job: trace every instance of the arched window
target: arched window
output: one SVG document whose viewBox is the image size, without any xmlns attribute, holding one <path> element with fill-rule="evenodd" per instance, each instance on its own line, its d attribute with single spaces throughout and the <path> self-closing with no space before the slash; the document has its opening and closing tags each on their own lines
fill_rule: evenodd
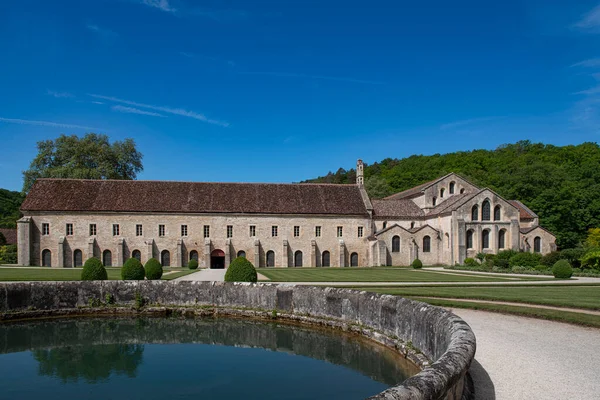
<svg viewBox="0 0 600 400">
<path fill-rule="evenodd" d="M 111 267 L 112 265 L 112 254 L 110 250 L 105 250 L 103 253 L 103 263 L 105 267 Z"/>
<path fill-rule="evenodd" d="M 266 266 L 269 267 L 274 267 L 275 265 L 275 255 L 274 251 L 269 250 L 266 254 Z"/>
<path fill-rule="evenodd" d="M 450 248 L 450 238 L 448 233 L 446 233 L 445 236 L 447 248 Z"/>
<path fill-rule="evenodd" d="M 482 205 L 482 221 L 490 221 L 491 217 L 491 209 L 490 202 L 487 200 L 485 200 Z"/>
<path fill-rule="evenodd" d="M 430 236 L 425 236 L 423 239 L 423 252 L 427 253 L 431 251 L 431 240 Z"/>
<path fill-rule="evenodd" d="M 137 249 L 132 252 L 132 257 L 138 259 L 138 261 L 141 261 L 141 252 Z"/>
<path fill-rule="evenodd" d="M 534 252 L 536 253 L 540 253 L 541 251 L 541 238 L 538 236 L 537 235 L 534 239 Z"/>
<path fill-rule="evenodd" d="M 500 221 L 501 219 L 501 209 L 500 205 L 496 205 L 494 209 L 494 221 Z"/>
<path fill-rule="evenodd" d="M 433 206 L 436 206 L 437 200 L 438 199 L 434 196 L 432 200 Z"/>
<path fill-rule="evenodd" d="M 454 194 L 455 190 L 455 182 L 450 182 L 449 187 L 449 194 Z"/>
<path fill-rule="evenodd" d="M 400 252 L 400 237 L 396 235 L 392 239 L 392 252 Z"/>
<path fill-rule="evenodd" d="M 478 219 L 479 210 L 478 205 L 474 205 L 472 208 L 471 216 L 471 220 L 473 221 L 477 221 Z"/>
<path fill-rule="evenodd" d="M 246 258 L 246 252 L 242 250 L 241 250 L 237 252 L 237 257 L 242 257 Z"/>
<path fill-rule="evenodd" d="M 445 188 L 441 188 L 440 191 L 440 198 L 443 198 L 445 193 Z"/>
<path fill-rule="evenodd" d="M 411 222 L 411 227 L 409 228 L 414 229 L 415 227 L 415 222 Z"/>
<path fill-rule="evenodd" d="M 357 267 L 358 265 L 358 255 L 356 252 L 352 252 L 350 258 L 350 263 L 351 267 Z"/>
<path fill-rule="evenodd" d="M 383 224 L 383 229 L 386 229 L 387 225 L 387 221 L 384 221 Z"/>
<path fill-rule="evenodd" d="M 42 266 L 49 267 L 51 267 L 51 251 L 47 249 L 46 249 L 42 251 Z"/>
<path fill-rule="evenodd" d="M 498 248 L 500 249 L 504 249 L 505 247 L 505 242 L 506 230 L 503 229 L 498 232 Z"/>
<path fill-rule="evenodd" d="M 460 194 L 464 194 L 465 193 L 465 189 L 463 188 L 460 189 Z"/>
<path fill-rule="evenodd" d="M 194 260 L 198 261 L 198 252 L 196 250 L 192 250 L 189 255 L 190 259 L 190 260 Z"/>
<path fill-rule="evenodd" d="M 163 267 L 169 267 L 170 265 L 170 252 L 167 250 L 163 250 L 161 253 L 161 263 Z"/>
<path fill-rule="evenodd" d="M 83 265 L 82 256 L 82 251 L 78 249 L 75 249 L 73 253 L 73 266 L 76 267 L 80 267 Z"/>
<path fill-rule="evenodd" d="M 298 251 L 295 252 L 294 257 L 294 266 L 297 267 L 302 267 L 303 265 L 303 261 L 302 256 L 303 258 L 302 252 L 298 250 Z"/>
<path fill-rule="evenodd" d="M 468 230 L 466 234 L 466 245 L 467 249 L 472 249 L 473 247 L 473 230 Z"/>
<path fill-rule="evenodd" d="M 490 231 L 488 230 L 484 230 L 482 233 L 482 248 L 485 249 L 489 249 L 489 241 Z"/>
<path fill-rule="evenodd" d="M 330 252 L 328 251 L 324 251 L 322 254 L 322 264 L 321 262 L 322 267 L 329 267 L 330 265 Z"/>
</svg>

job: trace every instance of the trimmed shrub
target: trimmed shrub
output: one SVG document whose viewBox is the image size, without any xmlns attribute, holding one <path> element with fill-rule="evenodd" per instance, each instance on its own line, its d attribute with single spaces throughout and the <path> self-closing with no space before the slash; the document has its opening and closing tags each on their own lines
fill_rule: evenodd
<svg viewBox="0 0 600 400">
<path fill-rule="evenodd" d="M 238 257 L 233 260 L 227 269 L 225 276 L 225 281 L 230 282 L 257 282 L 257 274 L 253 264 L 244 257 Z"/>
<path fill-rule="evenodd" d="M 416 259 L 412 262 L 411 266 L 415 269 L 420 269 L 423 267 L 423 263 L 418 259 Z"/>
<path fill-rule="evenodd" d="M 197 260 L 195 259 L 191 259 L 188 263 L 188 267 L 190 270 L 194 270 L 198 268 L 199 265 Z"/>
<path fill-rule="evenodd" d="M 93 257 L 85 261 L 81 275 L 81 280 L 108 280 L 107 272 L 100 259 Z"/>
<path fill-rule="evenodd" d="M 509 264 L 511 268 L 517 266 L 529 268 L 533 268 L 540 263 L 541 255 L 538 253 L 521 252 L 516 254 L 509 259 Z"/>
<path fill-rule="evenodd" d="M 154 258 L 150 258 L 144 266 L 145 275 L 148 280 L 160 280 L 163 274 L 163 268 L 159 261 Z"/>
<path fill-rule="evenodd" d="M 476 259 L 471 258 L 465 258 L 464 263 L 464 265 L 471 266 L 476 266 L 480 264 L 475 260 Z"/>
<path fill-rule="evenodd" d="M 547 254 L 541 257 L 540 264 L 546 266 L 550 268 L 559 260 L 564 258 L 561 252 L 559 251 L 554 251 L 552 252 Z"/>
<path fill-rule="evenodd" d="M 582 248 L 572 248 L 570 249 L 566 249 L 561 251 L 562 259 L 566 259 L 574 268 L 581 268 L 581 263 L 580 259 L 585 255 L 586 251 Z"/>
<path fill-rule="evenodd" d="M 581 267 L 585 269 L 595 269 L 600 270 L 600 250 L 594 250 L 596 251 L 591 251 L 585 254 L 581 259 Z"/>
<path fill-rule="evenodd" d="M 121 276 L 123 280 L 144 280 L 145 275 L 145 271 L 143 266 L 140 261 L 136 258 L 132 257 L 127 260 L 123 266 L 121 272 Z"/>
<path fill-rule="evenodd" d="M 555 278 L 560 279 L 570 279 L 573 273 L 573 269 L 567 260 L 558 260 L 554 265 L 552 269 L 552 272 Z"/>
</svg>

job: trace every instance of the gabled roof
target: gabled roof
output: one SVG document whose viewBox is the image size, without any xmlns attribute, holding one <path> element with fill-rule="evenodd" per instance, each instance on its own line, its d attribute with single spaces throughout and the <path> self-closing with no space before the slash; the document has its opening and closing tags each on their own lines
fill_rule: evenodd
<svg viewBox="0 0 600 400">
<path fill-rule="evenodd" d="M 420 193 L 430 186 L 440 181 L 453 174 L 453 173 L 444 176 L 428 182 L 422 184 L 406 190 L 389 196 L 384 198 L 386 200 L 395 200 L 407 198 L 411 197 Z"/>
<path fill-rule="evenodd" d="M 520 214 L 520 220 L 531 220 L 539 217 L 536 214 L 530 209 L 521 202 L 517 200 L 510 200 L 509 203 L 510 203 L 519 210 Z"/>
<path fill-rule="evenodd" d="M 405 231 L 412 234 L 416 233 L 424 229 L 429 228 L 435 232 L 439 233 L 439 231 L 428 224 L 424 225 L 423 226 L 410 229 L 407 229 L 397 224 L 393 224 L 393 225 L 387 227 L 375 233 L 375 236 L 379 236 L 384 233 L 393 229 L 397 228 Z"/>
<path fill-rule="evenodd" d="M 6 240 L 6 244 L 10 245 L 14 245 L 17 244 L 17 229 L 4 228 L 0 228 L 0 234 L 1 232 L 4 236 Z"/>
<path fill-rule="evenodd" d="M 540 229 L 544 231 L 553 236 L 554 236 L 552 233 L 545 228 L 541 226 L 537 225 L 537 226 L 526 228 L 521 228 L 520 231 L 521 234 L 527 234 L 537 229 Z"/>
<path fill-rule="evenodd" d="M 460 206 L 473 197 L 482 192 L 471 193 L 455 194 L 448 198 L 432 209 L 430 211 L 427 215 L 430 216 L 443 214 L 455 210 Z"/>
<path fill-rule="evenodd" d="M 423 211 L 410 199 L 402 199 L 398 200 L 372 200 L 373 212 L 375 218 L 417 218 L 425 215 Z"/>
<path fill-rule="evenodd" d="M 253 183 L 213 183 L 157 181 L 107 180 L 49 179 L 38 179 L 31 189 L 21 207 L 21 211 L 144 212 L 187 213 L 243 213 L 266 214 L 314 214 L 355 215 L 368 216 L 358 185 L 320 184 L 275 184 Z"/>
</svg>

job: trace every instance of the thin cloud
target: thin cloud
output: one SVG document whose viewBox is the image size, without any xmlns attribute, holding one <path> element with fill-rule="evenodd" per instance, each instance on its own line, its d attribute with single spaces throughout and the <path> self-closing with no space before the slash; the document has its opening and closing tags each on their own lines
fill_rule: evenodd
<svg viewBox="0 0 600 400">
<path fill-rule="evenodd" d="M 56 98 L 72 98 L 76 97 L 72 94 L 67 92 L 59 92 L 47 89 L 47 94 Z"/>
<path fill-rule="evenodd" d="M 147 111 L 142 110 L 131 107 L 129 107 L 118 105 L 116 105 L 111 107 L 112 110 L 124 113 L 128 113 L 144 115 L 151 116 L 162 117 L 166 117 L 163 115 L 158 113 Z"/>
<path fill-rule="evenodd" d="M 140 3 L 150 7 L 158 9 L 165 12 L 174 13 L 178 10 L 176 9 L 170 5 L 169 0 L 141 0 L 141 2 Z"/>
<path fill-rule="evenodd" d="M 311 75 L 299 73 L 272 72 L 271 72 L 238 72 L 238 74 L 247 75 L 259 75 L 280 77 L 303 78 L 344 82 L 364 84 L 379 85 L 385 84 L 385 82 L 380 81 L 366 80 L 344 77 L 323 76 L 319 75 Z"/>
<path fill-rule="evenodd" d="M 600 32 L 600 5 L 598 5 L 583 16 L 581 20 L 574 24 L 574 27 L 583 30 Z"/>
<path fill-rule="evenodd" d="M 499 119 L 504 117 L 492 116 L 490 117 L 486 117 L 476 118 L 461 120 L 453 122 L 440 125 L 440 130 L 448 130 L 467 126 Z"/>
<path fill-rule="evenodd" d="M 96 94 L 87 94 L 91 97 L 108 101 L 125 104 L 136 107 L 143 108 L 175 115 L 196 119 L 207 123 L 225 127 L 231 126 L 228 122 L 217 120 L 207 118 L 205 115 L 192 111 L 179 108 L 175 108 L 145 104 L 109 96 L 105 96 Z"/>
<path fill-rule="evenodd" d="M 87 29 L 105 38 L 114 38 L 118 36 L 118 34 L 108 29 L 102 28 L 96 25 L 87 23 L 86 27 Z"/>
<path fill-rule="evenodd" d="M 571 67 L 600 67 L 600 58 L 591 58 L 593 59 L 588 59 L 571 65 Z"/>
<path fill-rule="evenodd" d="M 593 87 L 588 89 L 577 92 L 576 92 L 573 94 L 580 95 L 593 95 L 600 94 L 600 85 Z"/>
<path fill-rule="evenodd" d="M 91 127 L 72 124 L 64 123 L 59 123 L 47 121 L 27 120 L 6 118 L 0 117 L 0 121 L 3 122 L 24 125 L 29 125 L 49 127 L 59 128 L 74 129 L 90 130 L 99 131 L 103 129 Z"/>
</svg>

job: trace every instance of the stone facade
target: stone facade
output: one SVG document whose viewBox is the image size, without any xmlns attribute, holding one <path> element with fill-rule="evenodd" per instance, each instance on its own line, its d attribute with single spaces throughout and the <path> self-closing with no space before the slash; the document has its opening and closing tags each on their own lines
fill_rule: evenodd
<svg viewBox="0 0 600 400">
<path fill-rule="evenodd" d="M 538 216 L 519 202 L 506 200 L 489 189 L 480 189 L 455 173 L 381 200 L 370 201 L 363 186 L 363 163 L 358 160 L 356 185 L 309 185 L 221 184 L 230 188 L 219 194 L 226 201 L 246 195 L 247 199 L 234 205 L 197 202 L 195 197 L 211 198 L 206 191 L 224 191 L 218 184 L 186 184 L 199 186 L 186 191 L 185 183 L 174 183 L 179 193 L 144 207 L 135 204 L 124 207 L 118 195 L 124 188 L 141 184 L 147 192 L 152 182 L 119 182 L 120 190 L 98 187 L 102 183 L 85 181 L 86 189 L 100 192 L 85 203 L 75 205 L 67 196 L 55 194 L 66 187 L 77 188 L 83 182 L 75 180 L 43 180 L 39 188 L 33 187 L 22 208 L 24 216 L 18 223 L 19 264 L 64 267 L 78 266 L 93 255 L 108 265 L 121 266 L 130 257 L 138 257 L 144 264 L 151 256 L 170 266 L 186 266 L 190 258 L 196 258 L 201 268 L 226 267 L 237 255 L 243 255 L 258 267 L 334 267 L 408 265 L 418 258 L 426 265 L 462 263 L 466 257 L 508 249 L 547 253 L 556 248 L 553 235 L 538 225 Z M 281 198 L 274 201 L 263 195 L 265 204 L 261 204 L 261 194 L 278 193 Z M 158 182 L 165 189 L 169 189 L 169 182 Z M 260 203 L 247 205 L 251 200 Z"/>
</svg>

